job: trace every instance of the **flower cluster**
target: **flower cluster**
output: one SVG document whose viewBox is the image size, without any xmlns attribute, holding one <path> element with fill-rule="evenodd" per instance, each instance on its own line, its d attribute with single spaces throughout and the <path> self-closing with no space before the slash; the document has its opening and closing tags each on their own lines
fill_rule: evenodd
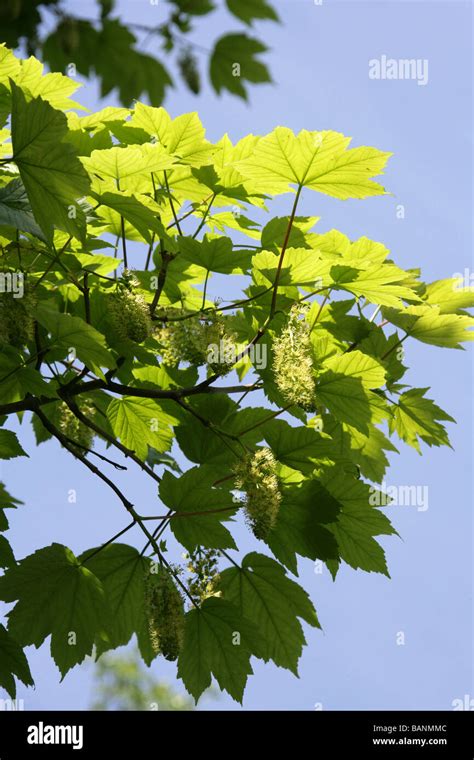
<svg viewBox="0 0 474 760">
<path fill-rule="evenodd" d="M 145 605 L 151 643 L 154 653 L 160 653 L 168 660 L 172 661 L 177 659 L 182 646 L 184 631 L 184 605 L 182 597 L 176 586 L 169 570 L 160 566 L 157 573 L 147 572 L 145 580 Z"/>
<path fill-rule="evenodd" d="M 165 312 L 168 319 L 163 326 L 155 330 L 155 338 L 160 343 L 163 362 L 169 366 L 176 366 L 182 361 L 198 366 L 207 365 L 212 372 L 224 375 L 232 366 L 235 353 L 235 346 L 232 334 L 227 329 L 225 319 L 217 311 L 203 314 L 190 314 L 184 310 L 170 309 Z"/>
<path fill-rule="evenodd" d="M 118 340 L 130 340 L 141 344 L 152 333 L 152 325 L 148 304 L 142 296 L 132 291 L 139 283 L 130 273 L 125 272 L 116 292 L 109 297 L 109 310 L 108 314 L 111 326 L 115 335 Z"/>
<path fill-rule="evenodd" d="M 307 307 L 295 304 L 290 311 L 287 323 L 279 336 L 273 342 L 273 373 L 276 384 L 281 394 L 288 403 L 298 405 L 308 411 L 316 411 L 315 392 L 315 379 L 310 327 L 305 317 Z"/>
<path fill-rule="evenodd" d="M 239 462 L 234 471 L 236 476 L 235 483 L 236 489 L 245 492 L 244 506 L 250 526 L 255 536 L 260 539 L 265 539 L 275 524 L 278 516 L 281 500 L 278 479 L 276 473 L 277 464 L 273 454 L 269 448 L 265 447 L 254 453 L 249 454 Z"/>
<path fill-rule="evenodd" d="M 93 431 L 80 421 L 66 404 L 67 403 L 61 402 L 57 410 L 58 420 L 58 427 L 61 433 L 71 441 L 80 445 L 76 448 L 83 454 L 83 448 L 90 449 L 92 445 L 94 435 Z M 79 407 L 83 415 L 87 417 L 93 417 L 95 413 L 95 409 L 89 404 L 82 401 Z"/>
<path fill-rule="evenodd" d="M 206 599 L 212 596 L 218 596 L 221 594 L 217 589 L 219 578 L 218 567 L 219 555 L 219 550 L 199 548 L 193 552 L 184 554 L 183 557 L 187 562 L 187 569 L 191 576 L 188 581 L 188 589 L 190 594 L 197 603 L 201 603 Z"/>
<path fill-rule="evenodd" d="M 9 344 L 19 348 L 32 340 L 34 336 L 34 323 L 35 325 L 34 313 L 37 303 L 36 294 L 26 286 L 22 297 L 17 297 L 11 292 L 0 293 L 0 344 Z"/>
</svg>

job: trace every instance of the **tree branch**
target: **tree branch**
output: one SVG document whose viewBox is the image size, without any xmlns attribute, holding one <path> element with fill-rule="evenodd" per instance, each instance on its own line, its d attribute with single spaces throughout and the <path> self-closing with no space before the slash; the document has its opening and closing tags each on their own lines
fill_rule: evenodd
<svg viewBox="0 0 474 760">
<path fill-rule="evenodd" d="M 130 524 L 120 531 L 107 541 L 85 557 L 81 564 L 83 566 L 92 558 L 127 532 L 137 523 L 134 519 Z"/>
<path fill-rule="evenodd" d="M 66 402 L 71 411 L 76 417 L 81 422 L 107 441 L 113 446 L 123 453 L 125 457 L 129 458 L 141 467 L 144 472 L 157 482 L 161 483 L 161 477 L 156 474 L 150 467 L 135 455 L 135 453 L 127 448 L 121 443 L 85 416 L 74 401 L 69 398 Z"/>
<path fill-rule="evenodd" d="M 95 475 L 107 485 L 117 496 L 127 511 L 143 532 L 159 558 L 163 559 L 159 548 L 153 536 L 148 530 L 135 510 L 133 505 L 125 496 L 115 483 L 114 483 L 93 464 L 71 446 L 67 439 L 50 421 L 43 413 L 39 407 L 33 409 L 49 433 L 61 443 L 61 445 L 71 453 Z"/>
<path fill-rule="evenodd" d="M 272 299 L 269 318 L 271 320 L 275 312 L 278 287 L 281 274 L 281 271 L 293 224 L 296 213 L 297 206 L 302 189 L 302 185 L 300 184 L 297 191 L 294 202 L 281 251 L 278 263 L 275 279 Z"/>
</svg>

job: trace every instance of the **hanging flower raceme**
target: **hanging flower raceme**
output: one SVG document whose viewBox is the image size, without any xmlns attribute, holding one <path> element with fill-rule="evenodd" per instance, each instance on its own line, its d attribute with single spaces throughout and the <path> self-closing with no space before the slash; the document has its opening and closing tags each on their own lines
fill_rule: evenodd
<svg viewBox="0 0 474 760">
<path fill-rule="evenodd" d="M 187 362 L 200 366 L 205 363 L 205 353 L 206 347 L 204 339 L 204 334 L 199 315 L 191 314 L 183 309 L 170 308 L 165 310 L 164 314 L 167 320 L 161 327 L 155 328 L 154 335 L 161 347 L 160 353 L 164 363 L 168 366 L 176 366 L 182 361 Z"/>
<path fill-rule="evenodd" d="M 147 572 L 145 582 L 145 601 L 151 645 L 155 653 L 160 653 L 168 660 L 176 660 L 181 649 L 184 632 L 184 606 L 183 599 L 174 581 L 170 571 L 164 567 L 159 567 L 157 573 Z"/>
<path fill-rule="evenodd" d="M 133 290 L 139 283 L 132 274 L 126 271 L 118 285 L 117 290 L 109 298 L 108 306 L 109 310 L 108 314 L 115 337 L 119 340 L 131 340 L 137 343 L 141 343 L 151 335 L 152 329 L 149 306 L 144 298 Z"/>
<path fill-rule="evenodd" d="M 177 366 L 181 361 L 190 363 L 196 366 L 202 366 L 207 365 L 212 372 L 218 374 L 225 374 L 232 368 L 236 351 L 232 333 L 227 328 L 226 321 L 218 311 L 198 315 L 172 308 L 165 311 L 166 321 L 163 326 L 156 329 L 154 334 L 161 347 L 161 355 L 164 363 L 169 366 Z"/>
<path fill-rule="evenodd" d="M 228 373 L 232 368 L 235 362 L 237 354 L 235 335 L 230 326 L 231 317 L 226 319 L 220 312 L 214 312 L 208 319 L 205 325 L 206 337 L 206 362 L 211 372 L 215 374 L 224 375 Z"/>
<path fill-rule="evenodd" d="M 37 303 L 36 293 L 25 283 L 21 293 L 7 292 L 0 292 L 0 344 L 9 344 L 19 348 L 31 341 L 34 337 L 34 328 L 35 322 L 34 313 Z"/>
<path fill-rule="evenodd" d="M 316 411 L 314 366 L 311 342 L 311 329 L 305 318 L 307 307 L 295 303 L 290 311 L 287 323 L 278 337 L 273 342 L 273 372 L 276 385 L 287 403 L 298 405 L 308 411 Z"/>
<path fill-rule="evenodd" d="M 183 557 L 187 562 L 187 569 L 191 576 L 188 582 L 188 588 L 189 592 L 197 604 L 201 603 L 206 599 L 213 596 L 221 596 L 217 588 L 219 580 L 218 563 L 220 552 L 214 549 L 199 548 L 192 552 L 184 554 Z"/>
<path fill-rule="evenodd" d="M 281 500 L 278 479 L 276 473 L 277 463 L 272 452 L 269 448 L 265 447 L 256 452 L 247 454 L 238 464 L 235 468 L 235 487 L 240 491 L 245 492 L 244 505 L 249 524 L 255 536 L 260 539 L 265 539 L 275 524 L 278 516 Z"/>
</svg>

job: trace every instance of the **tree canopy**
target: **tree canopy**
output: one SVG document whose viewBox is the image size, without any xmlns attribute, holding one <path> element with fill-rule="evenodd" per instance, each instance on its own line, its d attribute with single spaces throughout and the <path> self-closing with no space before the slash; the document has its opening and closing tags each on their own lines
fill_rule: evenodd
<svg viewBox="0 0 474 760">
<path fill-rule="evenodd" d="M 219 5 L 211 0 L 150 0 L 146 15 L 147 23 L 137 19 L 136 13 L 126 20 L 121 17 L 115 0 L 96 0 L 96 12 L 92 18 L 86 18 L 81 10 L 62 0 L 16 0 L 0 6 L 0 41 L 12 48 L 24 47 L 29 55 L 38 55 L 53 71 L 89 77 L 95 76 L 100 84 L 101 98 L 115 91 L 124 106 L 130 106 L 134 99 L 147 96 L 152 105 L 160 106 L 165 98 L 168 90 L 182 80 L 190 92 L 196 95 L 202 90 L 204 73 L 216 93 L 227 92 L 244 99 L 248 98 L 248 85 L 271 82 L 271 77 L 262 56 L 268 48 L 253 32 L 252 27 L 256 21 L 279 21 L 276 11 L 268 0 L 226 0 L 225 5 L 231 30 L 218 38 L 209 49 L 193 39 L 195 25 L 212 25 Z"/>
<path fill-rule="evenodd" d="M 53 439 L 114 494 L 124 517 L 122 530 L 77 555 L 57 542 L 18 560 L 5 534 L 12 509 L 23 507 L 2 483 L 0 494 L 0 600 L 12 606 L 0 631 L 0 685 L 14 697 L 17 681 L 33 684 L 24 649 L 51 640 L 51 654 L 62 676 L 92 653 L 99 657 L 136 639 L 145 664 L 160 656 L 177 662 L 178 675 L 196 701 L 214 681 L 240 702 L 255 657 L 297 673 L 307 627 L 321 627 L 310 596 L 297 581 L 299 557 L 324 562 L 335 580 L 342 562 L 362 571 L 389 574 L 379 537 L 397 533 L 380 506 L 388 502 L 379 491 L 396 441 L 416 448 L 450 445 L 445 423 L 454 420 L 430 398 L 429 388 L 406 385 L 403 345 L 408 338 L 455 351 L 472 338 L 474 293 L 453 277 L 424 284 L 418 268 L 400 269 L 383 243 L 363 237 L 353 240 L 338 230 L 315 232 L 318 217 L 298 215 L 301 194 L 323 193 L 336 199 L 370 199 L 387 193 L 380 179 L 391 153 L 374 147 L 356 146 L 342 132 L 302 130 L 298 135 L 281 125 L 265 136 L 247 135 L 234 145 L 227 135 L 211 144 L 196 112 L 173 117 L 165 110 L 138 102 L 132 107 L 87 112 L 73 99 L 78 83 L 58 73 L 45 73 L 38 59 L 21 60 L 4 45 L 0 50 L 0 455 L 4 460 L 27 455 L 9 420 L 14 416 L 32 423 L 38 445 Z M 156 484 L 156 501 L 139 512 L 113 477 L 124 466 Z M 242 557 L 234 528 L 245 521 L 253 548 Z M 273 198 L 288 196 L 287 216 L 271 216 Z M 141 548 L 123 541 L 131 533 Z"/>
</svg>

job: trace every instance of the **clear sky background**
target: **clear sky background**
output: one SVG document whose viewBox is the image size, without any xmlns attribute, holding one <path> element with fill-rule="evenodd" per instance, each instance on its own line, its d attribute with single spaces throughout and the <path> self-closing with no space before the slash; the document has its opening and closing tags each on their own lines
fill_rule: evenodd
<svg viewBox="0 0 474 760">
<path fill-rule="evenodd" d="M 250 131 L 262 135 L 281 124 L 295 129 L 335 129 L 353 137 L 353 145 L 370 145 L 393 152 L 383 183 L 394 195 L 342 202 L 308 191 L 303 196 L 299 213 L 322 216 L 317 230 L 339 229 L 353 239 L 363 235 L 386 244 L 400 267 L 421 266 L 427 281 L 474 269 L 471 257 L 472 225 L 471 2 L 440 2 L 346 2 L 302 0 L 273 0 L 283 24 L 260 23 L 255 32 L 272 49 L 267 58 L 275 84 L 252 88 L 249 105 L 230 96 L 216 97 L 207 84 L 198 98 L 181 87 L 171 90 L 165 105 L 173 115 L 197 109 L 212 141 L 227 131 L 235 141 Z M 306 629 L 308 645 L 300 662 L 300 679 L 270 664 L 256 663 L 246 691 L 243 709 L 338 709 L 450 709 L 454 699 L 474 694 L 472 678 L 472 517 L 473 365 L 470 353 L 406 342 L 407 381 L 418 387 L 431 386 L 430 396 L 459 422 L 450 431 L 454 450 L 424 448 L 424 457 L 400 445 L 401 456 L 393 455 L 386 484 L 429 486 L 429 508 L 422 512 L 413 507 L 391 507 L 387 511 L 401 537 L 383 538 L 392 579 L 343 567 L 334 584 L 327 571 L 315 575 L 312 561 L 300 561 L 300 581 L 313 598 L 324 632 Z M 27 417 L 20 428 L 22 443 L 32 458 L 2 463 L 0 474 L 12 494 L 26 503 L 12 515 L 10 537 L 18 558 L 57 540 L 78 553 L 105 540 L 127 523 L 117 499 L 54 442 L 36 448 Z M 26 709 L 86 709 L 91 699 L 93 665 L 79 666 L 62 682 L 45 644 L 41 650 L 27 649 L 36 689 L 18 688 Z M 373 81 L 368 77 L 368 60 L 382 56 L 429 60 L 429 82 L 423 87 L 415 81 Z M 241 27 L 223 8 L 211 20 L 198 22 L 194 39 L 206 48 L 223 33 Z M 125 18 L 152 25 L 164 17 L 164 10 L 144 0 L 121 0 L 118 5 Z M 119 480 L 137 505 L 150 504 L 157 495 L 134 468 Z M 152 667 L 157 677 L 175 682 L 176 665 L 157 660 Z M 79 100 L 97 109 L 97 88 L 93 82 L 80 91 Z M 202 705 L 210 709 L 242 709 L 226 696 Z M 73 11 L 88 16 L 96 5 L 90 0 L 70 4 Z M 243 551 L 262 550 L 244 531 L 238 533 Z M 288 213 L 291 196 L 282 196 L 273 213 Z M 77 489 L 77 504 L 68 504 L 68 490 Z M 405 207 L 405 219 L 396 218 L 397 204 Z M 398 633 L 404 632 L 405 645 L 397 645 Z M 118 104 L 112 95 L 105 104 Z"/>
</svg>

